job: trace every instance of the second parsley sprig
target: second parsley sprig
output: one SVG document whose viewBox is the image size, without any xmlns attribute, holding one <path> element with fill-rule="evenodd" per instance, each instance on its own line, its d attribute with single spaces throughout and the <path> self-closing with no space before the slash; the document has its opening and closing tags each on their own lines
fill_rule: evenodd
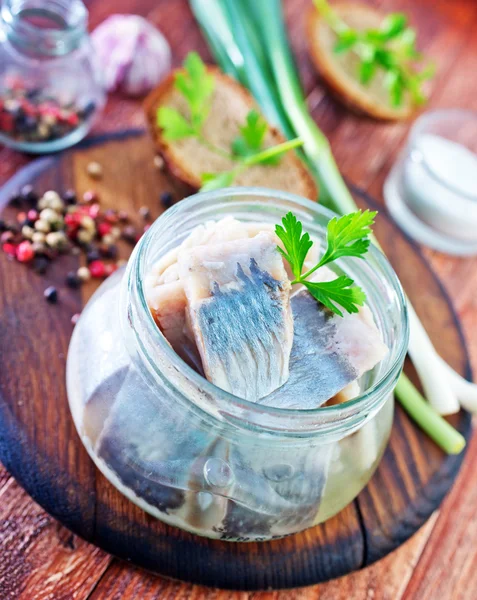
<svg viewBox="0 0 477 600">
<path fill-rule="evenodd" d="M 339 305 L 349 313 L 356 313 L 366 300 L 366 296 L 364 292 L 349 276 L 342 275 L 331 281 L 319 282 L 309 280 L 310 276 L 321 267 L 345 256 L 361 258 L 367 253 L 370 243 L 369 237 L 372 232 L 371 228 L 377 213 L 368 210 L 351 213 L 339 218 L 335 217 L 330 220 L 327 227 L 326 250 L 317 264 L 306 272 L 302 273 L 305 260 L 313 242 L 307 232 L 303 233 L 302 224 L 291 211 L 282 220 L 282 225 L 277 225 L 275 230 L 277 235 L 283 243 L 284 248 L 277 248 L 290 265 L 293 274 L 295 278 L 291 284 L 303 284 L 313 297 L 337 315 L 344 317 Z"/>
<path fill-rule="evenodd" d="M 264 147 L 265 137 L 269 128 L 264 118 L 254 109 L 250 110 L 243 125 L 239 127 L 238 135 L 232 142 L 229 150 L 217 146 L 204 136 L 203 129 L 210 111 L 211 100 L 215 84 L 214 77 L 209 72 L 197 53 L 193 52 L 186 57 L 183 70 L 178 72 L 175 77 L 174 86 L 187 102 L 189 115 L 185 116 L 174 108 L 166 106 L 159 107 L 156 121 L 163 132 L 163 136 L 166 141 L 175 141 L 195 137 L 206 149 L 236 164 L 233 168 L 217 173 L 203 173 L 201 192 L 231 186 L 240 174 L 253 165 L 275 166 L 279 164 L 281 156 L 288 151 L 302 146 L 303 142 L 299 137 L 268 148 Z"/>
<path fill-rule="evenodd" d="M 383 20 L 379 28 L 360 30 L 348 26 L 332 8 L 327 0 L 313 0 L 317 9 L 337 36 L 334 52 L 340 54 L 347 52 L 352 52 L 359 58 L 359 66 L 357 76 L 361 84 L 368 85 L 374 78 L 378 70 L 384 71 L 385 75 L 383 82 L 389 92 L 390 102 L 393 107 L 400 107 L 403 103 L 405 94 L 409 94 L 415 106 L 425 104 L 426 98 L 422 88 L 425 81 L 432 78 L 435 72 L 434 66 L 430 63 L 420 69 L 416 68 L 416 63 L 423 60 L 423 56 L 416 49 L 416 31 L 408 26 L 408 20 L 406 15 L 402 13 L 393 13 L 386 16 Z"/>
</svg>

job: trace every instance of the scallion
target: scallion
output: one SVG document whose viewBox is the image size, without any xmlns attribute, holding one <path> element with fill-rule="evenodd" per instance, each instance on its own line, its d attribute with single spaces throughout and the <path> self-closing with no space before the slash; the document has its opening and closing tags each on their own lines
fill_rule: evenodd
<svg viewBox="0 0 477 600">
<path fill-rule="evenodd" d="M 220 8 L 229 29 L 229 38 L 235 40 L 234 52 L 239 52 L 241 68 L 236 74 L 241 82 L 249 88 L 261 106 L 267 118 L 271 119 L 273 114 L 285 114 L 293 129 L 292 133 L 280 123 L 283 133 L 289 137 L 299 135 L 304 142 L 304 149 L 308 164 L 316 177 L 320 188 L 320 200 L 342 215 L 359 209 L 341 176 L 332 154 L 328 140 L 315 123 L 309 113 L 288 42 L 280 0 L 268 0 L 264 2 L 247 0 L 213 0 L 213 5 Z M 467 382 L 450 367 L 442 370 L 440 359 L 413 308 L 409 305 L 411 336 L 409 351 L 430 403 L 426 402 L 410 381 L 403 375 L 399 381 L 396 391 L 398 398 L 414 419 L 442 448 L 449 452 L 461 451 L 465 442 L 458 432 L 442 419 L 430 405 L 434 403 L 437 410 L 443 414 L 455 413 L 459 408 L 457 396 L 464 386 L 477 387 Z M 224 53 L 231 59 L 230 53 L 232 46 L 221 43 L 214 12 L 211 5 L 200 0 L 190 0 L 192 8 L 203 29 L 215 40 L 211 47 L 220 65 L 224 67 Z M 258 57 L 252 50 L 257 39 L 265 40 Z M 252 71 L 260 80 L 259 88 L 249 77 L 244 74 Z M 268 88 L 265 96 L 260 95 L 264 83 Z M 232 19 L 230 8 L 232 4 L 235 8 Z M 256 31 L 260 23 L 260 37 Z M 273 78 L 269 78 L 269 68 L 273 74 Z M 416 409 L 409 408 L 415 402 Z M 473 397 L 466 387 L 467 395 Z"/>
</svg>

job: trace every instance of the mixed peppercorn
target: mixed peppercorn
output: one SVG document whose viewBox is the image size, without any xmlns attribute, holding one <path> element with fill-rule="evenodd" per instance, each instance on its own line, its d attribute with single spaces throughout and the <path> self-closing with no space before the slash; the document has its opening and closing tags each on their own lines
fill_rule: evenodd
<svg viewBox="0 0 477 600">
<path fill-rule="evenodd" d="M 18 141 L 31 142 L 45 142 L 64 137 L 76 129 L 91 117 L 97 107 L 91 102 L 82 108 L 71 102 L 62 102 L 37 88 L 29 89 L 21 78 L 11 78 L 8 88 L 2 90 L 0 96 L 0 132 Z"/>
<path fill-rule="evenodd" d="M 110 275 L 127 261 L 118 258 L 118 241 L 122 239 L 133 247 L 150 225 L 151 216 L 149 208 L 143 207 L 138 210 L 142 224 L 139 228 L 132 224 L 128 213 L 121 210 L 109 209 L 101 210 L 99 194 L 93 190 L 87 190 L 79 199 L 74 190 L 68 190 L 61 194 L 53 190 L 46 191 L 42 196 L 38 195 L 31 185 L 26 185 L 10 199 L 10 205 L 17 207 L 16 223 L 10 223 L 0 220 L 0 243 L 4 253 L 19 262 L 27 264 L 37 273 L 45 274 L 53 261 L 62 254 L 69 253 L 76 254 L 85 253 L 86 264 L 67 274 L 65 284 L 74 290 L 92 278 L 101 279 Z M 52 304 L 58 302 L 58 290 L 50 285 L 44 292 L 45 299 Z M 172 196 L 168 191 L 160 195 L 161 204 L 165 209 L 172 204 Z M 91 162 L 87 169 L 92 177 L 100 178 L 100 165 Z M 73 315 L 72 324 L 76 322 L 78 315 Z"/>
</svg>

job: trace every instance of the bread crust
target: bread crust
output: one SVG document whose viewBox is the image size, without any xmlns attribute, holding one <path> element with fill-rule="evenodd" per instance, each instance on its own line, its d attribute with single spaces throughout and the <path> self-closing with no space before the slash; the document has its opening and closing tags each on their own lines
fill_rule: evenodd
<svg viewBox="0 0 477 600">
<path fill-rule="evenodd" d="M 159 152 L 164 160 L 167 168 L 173 176 L 189 186 L 193 190 L 198 190 L 202 185 L 200 177 L 185 164 L 181 164 L 176 160 L 170 143 L 164 140 L 161 129 L 157 124 L 157 110 L 162 105 L 173 88 L 176 71 L 172 71 L 161 84 L 149 93 L 144 102 L 144 108 L 150 131 Z M 256 107 L 255 101 L 246 89 L 235 80 L 221 72 L 217 67 L 207 66 L 208 73 L 212 75 L 219 85 L 226 85 L 233 88 L 235 93 L 241 97 L 245 105 L 250 109 Z M 293 162 L 300 175 L 301 180 L 307 192 L 306 197 L 312 200 L 316 200 L 318 196 L 318 189 L 313 179 L 304 164 L 295 154 L 291 152 L 287 154 Z M 276 145 L 287 140 L 274 128 L 270 128 L 270 132 Z"/>
<path fill-rule="evenodd" d="M 321 27 L 329 27 L 314 6 L 311 6 L 308 12 L 306 22 L 306 34 L 309 51 L 313 63 L 330 90 L 342 103 L 355 112 L 361 115 L 365 115 L 384 121 L 406 120 L 415 115 L 417 108 L 411 103 L 398 109 L 382 104 L 367 94 L 365 89 L 357 89 L 351 86 L 334 61 L 330 52 L 323 45 L 317 34 Z M 381 21 L 383 16 L 379 11 L 370 6 L 358 3 L 338 2 L 333 4 L 333 9 L 346 21 L 346 15 L 353 11 L 354 15 L 362 14 L 365 21 L 373 19 Z"/>
</svg>

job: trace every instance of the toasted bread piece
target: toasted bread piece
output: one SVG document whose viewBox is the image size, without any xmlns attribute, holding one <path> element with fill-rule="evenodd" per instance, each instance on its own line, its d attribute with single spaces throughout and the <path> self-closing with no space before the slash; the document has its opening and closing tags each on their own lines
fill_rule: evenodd
<svg viewBox="0 0 477 600">
<path fill-rule="evenodd" d="M 308 45 L 312 60 L 325 82 L 343 103 L 356 112 L 382 120 L 400 120 L 409 118 L 415 110 L 409 94 L 405 93 L 402 106 L 395 108 L 390 104 L 389 93 L 384 84 L 384 71 L 378 70 L 372 81 L 367 85 L 361 84 L 358 79 L 359 59 L 353 52 L 345 52 L 337 55 L 333 50 L 337 37 L 313 5 L 309 12 L 307 20 L 307 35 Z M 344 22 L 354 29 L 359 30 L 378 28 L 383 19 L 383 15 L 373 7 L 357 3 L 338 2 L 333 4 L 332 8 Z"/>
<path fill-rule="evenodd" d="M 157 111 L 160 106 L 168 106 L 176 109 L 184 115 L 188 115 L 188 108 L 183 96 L 174 88 L 174 72 L 163 83 L 149 94 L 145 101 L 145 110 L 150 129 L 159 150 L 172 174 L 196 190 L 202 186 L 201 173 L 219 173 L 233 168 L 236 163 L 209 150 L 194 137 L 171 142 L 165 141 L 157 124 Z M 212 96 L 210 113 L 203 127 L 203 134 L 205 139 L 226 151 L 230 151 L 231 143 L 239 133 L 239 127 L 245 123 L 246 115 L 256 105 L 249 92 L 234 80 L 213 67 L 208 67 L 208 72 L 215 77 L 215 88 Z M 234 185 L 243 186 L 261 186 L 293 193 L 313 200 L 317 199 L 318 193 L 317 188 L 309 172 L 295 153 L 291 151 L 283 155 L 278 166 L 254 166 L 249 168 L 236 178 Z M 281 134 L 271 128 L 265 135 L 264 147 L 269 147 L 285 141 Z"/>
</svg>

